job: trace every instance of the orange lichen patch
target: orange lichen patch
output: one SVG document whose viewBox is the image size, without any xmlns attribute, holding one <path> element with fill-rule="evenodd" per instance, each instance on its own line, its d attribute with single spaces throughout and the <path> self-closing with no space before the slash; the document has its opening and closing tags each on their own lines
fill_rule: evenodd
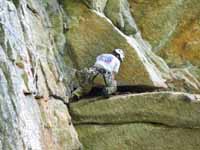
<svg viewBox="0 0 200 150">
<path fill-rule="evenodd" d="M 155 47 L 159 45 L 163 40 L 165 41 L 171 31 L 176 25 L 177 20 L 178 16 L 178 12 L 182 9 L 179 9 L 177 5 L 177 1 L 171 0 L 157 0 L 155 1 L 151 0 L 147 1 L 143 0 L 129 0 L 130 5 L 130 9 L 138 26 L 142 33 L 142 36 L 147 40 Z"/>
<path fill-rule="evenodd" d="M 165 1 L 161 0 L 152 1 L 138 0 L 129 0 L 130 5 L 132 14 L 138 26 L 142 33 L 142 36 L 150 42 L 155 50 L 160 52 L 156 52 L 165 59 L 171 65 L 177 67 L 186 63 L 187 61 L 193 63 L 191 64 L 200 66 L 200 60 L 199 62 L 200 54 L 200 20 L 199 16 L 200 12 L 200 3 L 196 0 L 186 0 L 182 1 L 166 0 Z"/>
<path fill-rule="evenodd" d="M 182 59 L 183 60 L 188 60 L 194 64 L 199 65 L 200 65 L 200 29 L 200 25 L 197 19 L 193 19 L 195 20 L 191 20 L 191 22 L 187 24 L 183 24 L 179 33 L 177 36 L 175 36 L 170 45 L 169 49 L 171 49 L 171 53 L 173 53 L 176 55 L 180 56 Z"/>
</svg>

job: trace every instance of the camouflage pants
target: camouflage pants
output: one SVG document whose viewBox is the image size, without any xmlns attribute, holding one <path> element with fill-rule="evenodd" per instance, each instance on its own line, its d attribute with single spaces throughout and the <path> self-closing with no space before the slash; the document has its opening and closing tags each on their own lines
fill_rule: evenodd
<svg viewBox="0 0 200 150">
<path fill-rule="evenodd" d="M 85 95 L 88 94 L 95 85 L 94 82 L 95 78 L 100 75 L 103 76 L 105 87 L 104 86 L 104 91 L 109 95 L 117 91 L 117 84 L 116 80 L 113 80 L 112 75 L 112 74 L 108 72 L 103 69 L 98 68 L 94 67 L 92 67 L 88 69 L 86 68 L 80 71 L 78 71 L 77 70 L 76 75 L 79 81 L 79 87 L 74 91 L 73 91 L 72 95 L 75 95 L 79 97 L 80 99 L 80 97 Z"/>
</svg>

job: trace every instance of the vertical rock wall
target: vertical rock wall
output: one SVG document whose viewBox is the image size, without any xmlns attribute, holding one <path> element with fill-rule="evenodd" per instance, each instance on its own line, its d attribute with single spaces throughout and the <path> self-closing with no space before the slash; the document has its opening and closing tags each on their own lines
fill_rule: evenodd
<svg viewBox="0 0 200 150">
<path fill-rule="evenodd" d="M 132 14 L 134 17 L 140 30 L 141 30 L 143 37 L 150 42 L 155 52 L 161 56 L 171 67 L 175 68 L 179 67 L 186 68 L 192 73 L 199 79 L 200 79 L 199 67 L 199 63 L 200 53 L 199 54 L 200 44 L 199 40 L 200 34 L 200 27 L 199 23 L 200 19 L 199 15 L 200 13 L 200 5 L 199 0 L 171 0 L 161 1 L 163 0 L 155 1 L 139 1 L 129 0 L 130 5 Z"/>
<path fill-rule="evenodd" d="M 70 70 L 68 65 L 68 71 L 65 67 L 65 63 L 59 60 L 59 52 L 63 50 L 61 47 L 65 46 L 65 40 L 59 43 L 55 41 L 55 38 L 61 38 L 62 34 L 55 35 L 54 30 L 58 29 L 62 30 L 63 26 L 61 10 L 58 6 L 57 1 L 49 1 L 54 4 L 57 12 L 57 22 L 61 24 L 61 28 L 52 27 L 54 24 L 47 14 L 44 5 L 49 6 L 49 4 L 39 0 L 35 1 L 29 0 L 12 1 L 0 0 L 0 83 L 0 148 L 5 150 L 10 149 L 20 150 L 25 149 L 32 149 L 36 150 L 45 149 L 61 149 L 78 149 L 80 146 L 76 132 L 71 122 L 66 106 L 63 102 L 67 103 L 68 99 L 67 95 L 70 87 L 64 85 L 70 81 L 70 74 L 74 70 Z M 65 69 L 65 75 L 63 75 L 62 69 Z"/>
<path fill-rule="evenodd" d="M 79 141 L 66 105 L 71 92 L 74 87 L 75 81 L 74 76 L 75 68 L 79 68 L 88 67 L 92 65 L 96 56 L 101 53 L 110 52 L 115 48 L 123 48 L 126 54 L 126 58 L 121 67 L 120 72 L 117 78 L 120 84 L 132 85 L 139 84 L 164 87 L 168 86 L 170 90 L 193 92 L 199 92 L 200 84 L 190 71 L 182 69 L 170 69 L 164 60 L 156 55 L 151 50 L 151 45 L 142 38 L 142 35 L 149 40 L 153 47 L 162 48 L 169 40 L 176 28 L 176 21 L 181 15 L 181 7 L 184 6 L 183 12 L 187 10 L 186 3 L 193 7 L 197 0 L 191 2 L 175 1 L 167 3 L 170 9 L 162 9 L 166 15 L 169 10 L 178 14 L 178 16 L 169 15 L 165 18 L 172 22 L 172 28 L 167 28 L 169 24 L 165 24 L 162 34 L 157 37 L 147 38 L 145 30 L 147 23 L 143 27 L 141 16 L 137 14 L 140 7 L 135 8 L 135 1 L 127 0 L 56 0 L 0 0 L 0 150 L 26 150 L 30 149 L 37 150 L 72 150 L 80 149 L 81 145 Z M 191 43 L 186 43 L 186 49 L 195 46 L 194 51 L 198 50 L 198 42 L 193 42 L 191 47 Z M 199 30 L 196 22 L 190 31 L 197 31 Z M 162 23 L 158 23 L 161 31 L 162 27 Z M 164 4 L 158 2 L 160 7 Z M 175 40 L 174 44 L 181 42 Z M 190 14 L 186 16 L 190 19 Z M 195 14 L 199 13 L 196 9 Z M 175 12 L 177 7 L 179 11 Z M 132 15 L 136 15 L 134 19 Z M 185 27 L 185 23 L 184 25 L 179 27 Z"/>
</svg>

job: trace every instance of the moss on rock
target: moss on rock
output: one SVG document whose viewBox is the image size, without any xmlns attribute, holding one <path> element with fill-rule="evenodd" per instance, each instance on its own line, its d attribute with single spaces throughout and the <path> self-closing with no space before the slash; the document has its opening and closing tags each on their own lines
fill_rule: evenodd
<svg viewBox="0 0 200 150">
<path fill-rule="evenodd" d="M 144 84 L 151 85 L 153 84 L 150 78 L 148 73 L 139 57 L 136 52 L 128 43 L 124 37 L 115 29 L 113 25 L 109 23 L 106 19 L 98 15 L 89 9 L 79 1 L 75 1 L 67 0 L 64 8 L 70 17 L 69 30 L 66 34 L 67 43 L 70 47 L 71 53 L 70 53 L 75 65 L 80 69 L 91 66 L 94 63 L 96 56 L 102 53 L 107 53 L 111 52 L 115 48 L 122 48 L 125 52 L 126 57 L 124 62 L 122 64 L 118 77 L 119 83 L 124 84 Z"/>
<path fill-rule="evenodd" d="M 79 134 L 80 141 L 82 142 L 85 150 L 170 150 L 200 150 L 200 130 L 198 129 L 173 128 L 170 128 L 163 126 L 156 125 L 139 123 L 137 124 L 115 125 L 109 125 L 105 126 L 99 125 L 90 125 L 78 126 L 76 127 Z"/>
<path fill-rule="evenodd" d="M 83 0 L 83 1 L 89 8 L 94 9 L 100 12 L 103 12 L 105 7 L 108 0 Z"/>
<path fill-rule="evenodd" d="M 81 142 L 86 150 L 103 150 L 101 149 L 111 150 L 115 149 L 124 150 L 136 149 L 137 150 L 175 150 L 179 149 L 184 150 L 200 150 L 200 128 L 199 110 L 200 102 L 195 97 L 195 95 L 180 93 L 164 92 L 160 93 L 137 94 L 136 95 L 118 96 L 110 98 L 106 100 L 92 101 L 94 100 L 83 101 L 85 100 L 70 105 L 70 111 Z"/>
<path fill-rule="evenodd" d="M 106 16 L 112 20 L 113 24 L 119 28 L 122 31 L 126 34 L 128 35 L 135 34 L 137 31 L 137 27 L 135 23 L 134 19 L 133 19 L 129 9 L 129 4 L 127 0 L 108 0 L 107 4 L 106 5 L 105 12 Z"/>
<path fill-rule="evenodd" d="M 131 6 L 131 10 L 134 17 L 140 30 L 141 30 L 143 37 L 149 41 L 152 45 L 154 49 L 159 51 L 158 54 L 164 58 L 172 67 L 177 66 L 187 65 L 187 63 L 191 63 L 194 65 L 200 65 L 199 62 L 200 55 L 199 51 L 200 45 L 199 39 L 200 33 L 199 17 L 200 9 L 200 5 L 199 0 L 187 0 L 181 1 L 183 0 L 177 1 L 171 0 L 145 1 L 138 1 L 128 0 Z"/>
<path fill-rule="evenodd" d="M 46 99 L 39 101 L 41 111 L 41 115 L 43 123 L 44 128 L 43 129 L 43 133 L 45 145 L 45 149 L 47 149 L 51 150 L 56 149 L 60 150 L 62 149 L 69 150 L 73 149 L 78 150 L 81 146 L 80 142 L 79 141 L 75 130 L 71 122 L 71 117 L 70 117 L 66 106 L 62 102 L 55 99 L 45 100 Z"/>
<path fill-rule="evenodd" d="M 70 110 L 73 120 L 74 124 L 85 124 L 89 123 L 106 124 L 118 124 L 140 122 L 148 122 L 162 124 L 169 126 L 184 127 L 188 127 L 192 128 L 196 127 L 200 128 L 200 121 L 199 116 L 200 114 L 199 109 L 200 103 L 192 100 L 195 100 L 194 96 L 187 94 L 182 93 L 164 92 L 157 92 L 153 93 L 139 94 L 134 95 L 120 96 L 113 97 L 109 99 L 105 100 L 95 101 L 81 101 L 77 103 L 70 104 Z"/>
</svg>

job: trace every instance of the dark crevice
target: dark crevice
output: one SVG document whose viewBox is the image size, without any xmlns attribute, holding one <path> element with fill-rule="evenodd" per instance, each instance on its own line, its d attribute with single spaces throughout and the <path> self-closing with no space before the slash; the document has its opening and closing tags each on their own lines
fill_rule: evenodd
<svg viewBox="0 0 200 150">
<path fill-rule="evenodd" d="M 59 5 L 64 5 L 64 0 L 58 0 Z"/>
<path fill-rule="evenodd" d="M 49 96 L 54 98 L 54 99 L 62 101 L 68 108 L 68 103 L 66 103 L 65 99 L 62 97 L 54 94 L 50 94 Z"/>
<path fill-rule="evenodd" d="M 63 97 L 56 95 L 51 94 L 51 95 L 48 96 L 55 98 L 53 99 L 60 100 L 62 103 L 63 101 L 64 106 L 65 104 L 68 109 L 69 111 L 70 109 L 69 103 L 67 103 Z"/>
<path fill-rule="evenodd" d="M 39 16 L 39 14 L 36 9 L 33 8 L 27 4 L 27 8 L 34 14 L 37 16 Z"/>
<path fill-rule="evenodd" d="M 19 4 L 20 4 L 19 0 L 13 0 L 13 2 L 16 8 L 18 8 Z"/>
<path fill-rule="evenodd" d="M 117 87 L 117 92 L 113 94 L 113 96 L 116 95 L 118 95 L 131 94 L 136 93 L 143 93 L 150 92 L 161 91 L 165 90 L 161 87 L 159 87 L 144 85 L 121 85 Z M 103 94 L 103 86 L 99 86 L 97 87 L 93 87 L 92 89 L 87 95 L 83 97 L 84 99 L 98 97 L 98 96 L 102 96 Z"/>
<path fill-rule="evenodd" d="M 138 124 L 142 124 L 151 125 L 157 127 L 162 127 L 160 126 L 167 128 L 174 128 L 189 129 L 200 129 L 198 128 L 188 127 L 184 126 L 180 126 L 170 125 L 162 123 L 154 122 L 136 121 L 138 122 L 124 122 L 108 123 L 104 123 L 94 122 L 90 122 L 78 123 L 74 122 L 72 123 L 76 126 L 86 126 L 90 125 L 99 126 L 119 126 L 123 125 Z"/>
</svg>

